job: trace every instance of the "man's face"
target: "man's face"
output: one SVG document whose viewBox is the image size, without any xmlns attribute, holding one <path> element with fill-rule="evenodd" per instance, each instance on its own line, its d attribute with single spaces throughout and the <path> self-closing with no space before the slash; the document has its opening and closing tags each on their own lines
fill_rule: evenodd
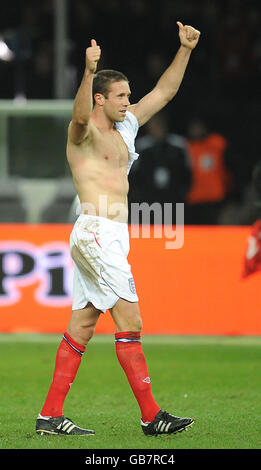
<svg viewBox="0 0 261 470">
<path fill-rule="evenodd" d="M 105 98 L 104 109 L 104 113 L 108 116 L 111 121 L 118 122 L 122 122 L 125 118 L 127 109 L 130 104 L 129 98 L 130 96 L 130 88 L 128 82 L 124 80 L 120 81 L 111 83 L 109 92 L 107 98 Z"/>
</svg>

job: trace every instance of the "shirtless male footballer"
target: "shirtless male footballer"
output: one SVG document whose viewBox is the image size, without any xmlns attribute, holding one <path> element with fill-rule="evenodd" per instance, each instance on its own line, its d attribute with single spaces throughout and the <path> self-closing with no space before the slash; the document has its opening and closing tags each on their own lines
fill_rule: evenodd
<svg viewBox="0 0 261 470">
<path fill-rule="evenodd" d="M 178 22 L 180 46 L 173 61 L 160 78 L 153 90 L 134 105 L 130 105 L 130 87 L 127 77 L 120 72 L 109 70 L 96 71 L 101 52 L 100 47 L 93 38 L 90 46 L 86 50 L 86 63 L 83 78 L 75 99 L 72 118 L 68 130 L 67 156 L 74 182 L 81 204 L 81 212 L 73 228 L 70 239 L 71 254 L 74 262 L 74 272 L 72 313 L 68 328 L 58 348 L 53 379 L 45 402 L 36 422 L 36 432 L 40 434 L 93 435 L 95 431 L 79 427 L 63 415 L 63 405 L 67 394 L 74 380 L 87 345 L 94 333 L 95 326 L 101 313 L 109 310 L 116 326 L 115 341 L 117 358 L 126 376 L 141 411 L 141 427 L 145 435 L 169 434 L 184 430 L 193 423 L 193 418 L 181 418 L 163 411 L 154 400 L 151 389 L 150 379 L 141 343 L 141 335 L 142 323 L 135 286 L 127 258 L 129 251 L 128 212 L 128 175 L 131 165 L 138 155 L 135 151 L 134 143 L 139 127 L 145 124 L 153 115 L 161 110 L 176 94 L 181 83 L 192 51 L 198 43 L 200 32 L 192 27 Z"/>
</svg>

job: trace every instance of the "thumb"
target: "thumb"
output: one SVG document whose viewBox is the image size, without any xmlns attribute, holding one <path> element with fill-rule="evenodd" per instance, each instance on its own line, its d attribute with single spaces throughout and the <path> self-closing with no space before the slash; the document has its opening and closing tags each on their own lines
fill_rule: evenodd
<svg viewBox="0 0 261 470">
<path fill-rule="evenodd" d="M 179 30 L 182 30 L 184 27 L 182 23 L 178 21 L 176 22 L 177 26 L 178 24 Z"/>
<path fill-rule="evenodd" d="M 97 44 L 95 39 L 91 39 L 91 46 L 96 46 Z"/>
</svg>

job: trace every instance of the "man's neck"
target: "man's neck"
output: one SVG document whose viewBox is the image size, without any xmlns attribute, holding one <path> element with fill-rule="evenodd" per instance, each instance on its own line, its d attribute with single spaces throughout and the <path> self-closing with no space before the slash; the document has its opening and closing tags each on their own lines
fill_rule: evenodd
<svg viewBox="0 0 261 470">
<path fill-rule="evenodd" d="M 103 112 L 103 111 L 98 108 L 94 108 L 92 115 L 92 118 L 91 118 L 95 126 L 102 131 L 104 131 L 104 132 L 113 130 L 116 128 L 115 123 L 115 122 L 110 120 Z"/>
</svg>

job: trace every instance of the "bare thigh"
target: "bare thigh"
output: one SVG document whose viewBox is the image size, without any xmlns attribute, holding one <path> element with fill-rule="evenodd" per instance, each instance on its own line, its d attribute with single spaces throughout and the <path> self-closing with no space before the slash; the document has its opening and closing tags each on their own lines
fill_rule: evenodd
<svg viewBox="0 0 261 470">
<path fill-rule="evenodd" d="M 138 302 L 130 302 L 120 298 L 114 306 L 109 310 L 116 326 L 116 332 L 135 331 L 141 331 L 142 327 L 142 322 Z"/>
<path fill-rule="evenodd" d="M 101 311 L 97 309 L 89 302 L 85 308 L 77 310 L 73 310 L 68 327 L 67 332 L 75 341 L 84 346 L 86 346 L 88 342 L 92 337 L 94 333 L 95 327 L 99 317 Z"/>
</svg>

